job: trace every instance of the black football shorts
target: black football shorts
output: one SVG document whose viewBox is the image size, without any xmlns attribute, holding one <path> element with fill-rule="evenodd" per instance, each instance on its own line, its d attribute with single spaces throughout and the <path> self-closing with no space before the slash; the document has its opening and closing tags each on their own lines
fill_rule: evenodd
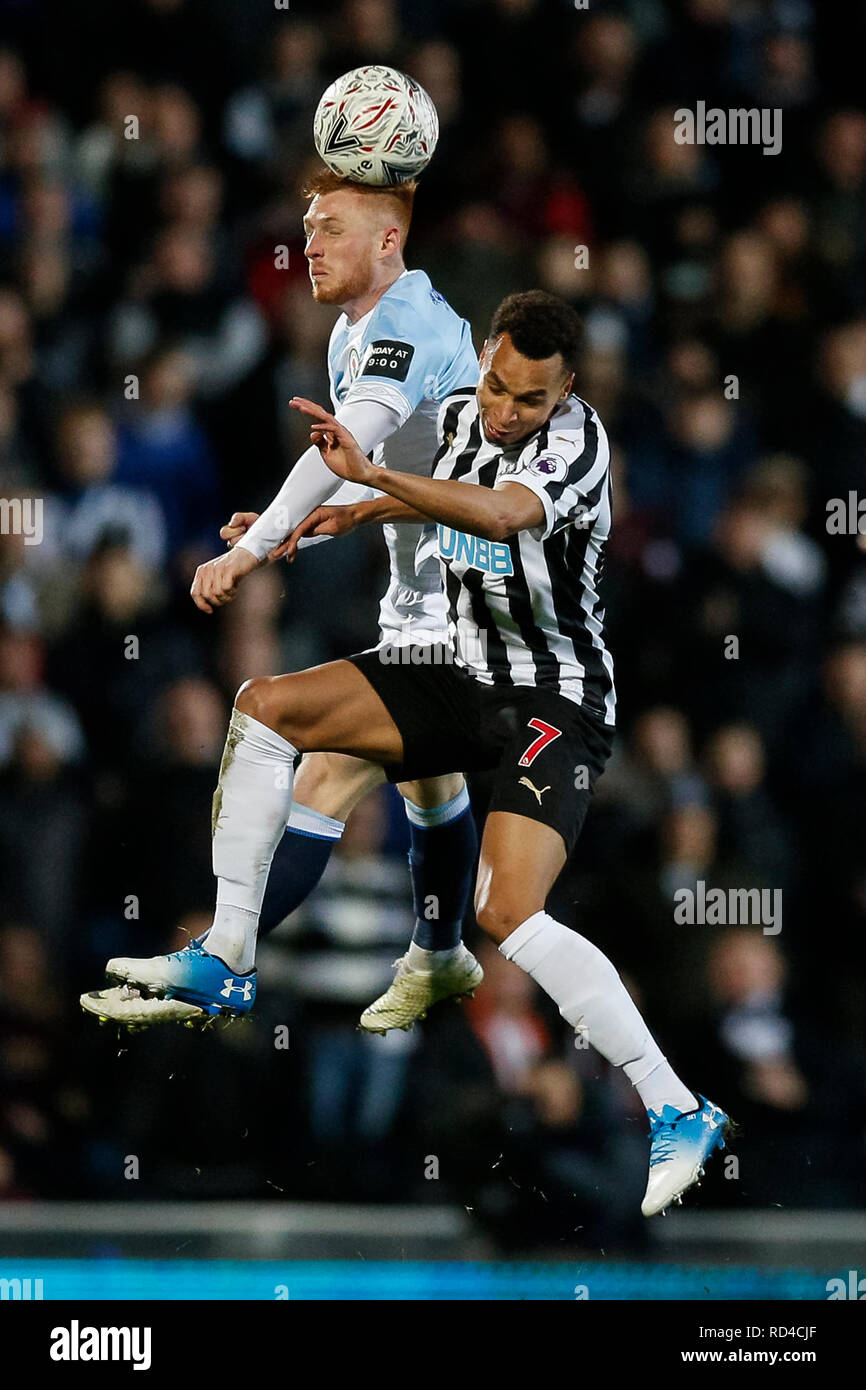
<svg viewBox="0 0 866 1390">
<path fill-rule="evenodd" d="M 582 829 L 594 787 L 610 754 L 614 730 L 601 719 L 550 688 L 482 684 L 453 663 L 448 646 L 375 648 L 349 658 L 367 679 L 386 706 L 403 739 L 403 762 L 385 766 L 390 781 L 407 781 L 460 771 L 467 773 L 496 770 L 489 811 L 509 811 L 546 824 L 560 833 L 570 854 Z"/>
</svg>

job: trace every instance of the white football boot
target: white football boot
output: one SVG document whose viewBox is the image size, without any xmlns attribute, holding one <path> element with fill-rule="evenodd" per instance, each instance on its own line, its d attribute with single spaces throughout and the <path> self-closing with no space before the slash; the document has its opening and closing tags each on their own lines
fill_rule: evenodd
<svg viewBox="0 0 866 1390">
<path fill-rule="evenodd" d="M 206 1022 L 209 1016 L 200 1008 L 180 1000 L 143 995 L 134 986 L 120 985 L 86 993 L 80 996 L 80 1004 L 83 1010 L 97 1017 L 101 1023 L 113 1022 L 126 1027 L 135 1029 L 173 1022 L 177 1023 Z"/>
<path fill-rule="evenodd" d="M 367 1032 L 383 1034 L 392 1029 L 408 1030 L 419 1020 L 424 1018 L 431 1005 L 447 998 L 471 997 L 484 978 L 482 967 L 462 943 L 459 953 L 445 963 L 430 970 L 421 970 L 409 967 L 406 955 L 395 962 L 397 969 L 394 981 L 385 993 L 372 1003 L 361 1015 L 359 1028 Z"/>
</svg>

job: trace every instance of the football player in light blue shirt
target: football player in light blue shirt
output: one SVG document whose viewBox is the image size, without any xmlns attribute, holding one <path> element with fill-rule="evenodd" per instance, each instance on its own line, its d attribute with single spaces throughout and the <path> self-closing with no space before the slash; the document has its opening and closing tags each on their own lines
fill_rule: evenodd
<svg viewBox="0 0 866 1390">
<path fill-rule="evenodd" d="M 391 410 L 400 426 L 383 440 L 373 460 L 404 472 L 428 475 L 437 449 L 436 424 L 440 404 L 450 392 L 477 381 L 478 363 L 468 323 L 458 317 L 422 270 L 404 271 L 368 313 L 353 323 L 344 312 L 332 332 L 328 357 L 332 401 L 336 407 L 365 401 Z M 417 548 L 423 534 L 436 528 L 384 525 L 392 581 L 380 607 L 381 644 L 405 645 L 409 641 L 444 640 L 447 624 L 437 557 L 425 547 L 426 559 L 419 559 Z M 341 488 L 332 501 L 357 500 L 359 492 Z"/>
<path fill-rule="evenodd" d="M 469 328 L 419 270 L 407 271 L 402 256 L 415 193 L 413 184 L 382 189 L 350 184 L 325 171 L 309 189 L 305 250 L 315 301 L 343 308 L 330 340 L 328 363 L 335 414 L 375 461 L 405 472 L 429 474 L 437 448 L 436 425 L 440 402 L 460 387 L 475 387 L 479 367 Z M 408 1027 L 439 999 L 471 993 L 484 975 L 460 937 L 478 847 L 466 786 L 460 774 L 400 784 L 409 821 L 416 924 L 412 942 L 392 985 L 362 1014 L 361 1027 L 376 1032 Z M 245 930 L 235 906 L 227 900 L 218 906 L 206 944 L 149 960 L 119 958 L 108 962 L 107 973 L 133 987 L 132 995 L 113 990 L 81 998 L 85 1008 L 128 1023 L 249 1010 L 255 997 L 255 921 Z M 266 932 L 292 912 L 314 887 L 353 807 L 383 778 L 380 767 L 342 754 L 316 753 L 304 758 L 295 782 L 293 808 L 286 833 L 274 859 L 262 908 L 261 929 Z M 196 605 L 206 614 L 231 601 L 246 574 L 280 555 L 285 538 L 322 502 L 355 502 L 376 493 L 340 482 L 312 445 L 299 459 L 264 514 L 236 514 L 221 533 L 233 548 L 198 568 L 191 592 Z M 445 641 L 447 618 L 436 549 L 418 544 L 432 525 L 384 527 L 390 560 L 390 583 L 380 607 L 380 647 Z M 163 997 L 136 998 L 136 987 Z M 215 994 L 211 981 L 221 974 L 227 977 Z"/>
</svg>

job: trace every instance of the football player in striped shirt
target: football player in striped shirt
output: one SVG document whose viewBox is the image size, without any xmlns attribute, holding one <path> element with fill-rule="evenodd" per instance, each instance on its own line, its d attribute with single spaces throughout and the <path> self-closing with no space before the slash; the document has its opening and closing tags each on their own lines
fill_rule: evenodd
<svg viewBox="0 0 866 1390">
<path fill-rule="evenodd" d="M 508 298 L 496 313 L 483 354 L 477 392 L 459 392 L 443 403 L 439 419 L 440 444 L 432 478 L 374 466 L 345 425 L 311 401 L 294 402 L 312 418 L 312 441 L 336 476 L 381 492 L 379 499 L 315 511 L 295 534 L 337 534 L 363 522 L 434 523 L 450 611 L 450 642 L 409 652 L 383 648 L 301 673 L 249 680 L 237 694 L 215 801 L 213 841 L 218 913 L 236 916 L 240 925 L 260 913 L 270 861 L 291 807 L 293 766 L 299 752 L 330 750 L 370 760 L 391 781 L 440 775 L 456 769 L 494 771 L 494 785 L 482 842 L 476 889 L 476 918 L 507 958 L 531 975 L 556 1003 L 562 1016 L 633 1083 L 647 1109 L 652 1139 L 644 1215 L 661 1211 L 699 1180 L 706 1158 L 723 1143 L 727 1117 L 719 1107 L 689 1089 L 664 1057 L 612 964 L 594 944 L 547 913 L 546 901 L 577 840 L 595 783 L 610 753 L 615 718 L 613 675 L 596 587 L 610 521 L 609 449 L 599 417 L 573 391 L 581 322 L 569 307 L 551 295 L 533 292 Z"/>
</svg>

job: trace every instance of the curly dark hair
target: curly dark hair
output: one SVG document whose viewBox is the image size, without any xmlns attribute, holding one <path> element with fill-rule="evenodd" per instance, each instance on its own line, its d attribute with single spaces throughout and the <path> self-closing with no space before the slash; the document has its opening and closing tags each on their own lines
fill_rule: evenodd
<svg viewBox="0 0 866 1390">
<path fill-rule="evenodd" d="M 533 360 L 541 360 L 560 353 L 569 372 L 576 369 L 583 338 L 583 323 L 575 310 L 557 296 L 540 290 L 511 294 L 498 306 L 492 321 L 489 335 L 491 339 L 508 333 L 516 349 L 523 355 Z"/>
</svg>

